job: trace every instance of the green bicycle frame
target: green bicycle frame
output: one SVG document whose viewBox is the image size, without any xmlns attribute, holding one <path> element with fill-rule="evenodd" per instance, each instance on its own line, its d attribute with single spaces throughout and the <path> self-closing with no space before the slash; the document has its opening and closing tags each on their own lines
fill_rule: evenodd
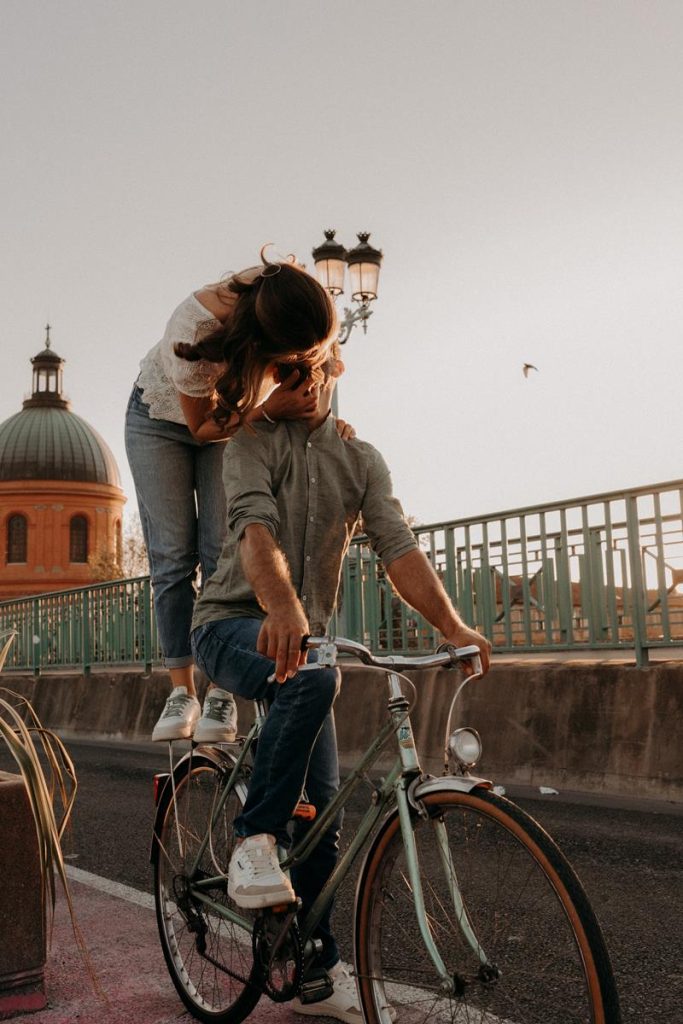
<svg viewBox="0 0 683 1024">
<path fill-rule="evenodd" d="M 382 815 L 395 804 L 397 808 L 418 926 L 428 954 L 441 981 L 444 993 L 453 991 L 453 983 L 432 935 L 426 912 L 418 855 L 413 830 L 411 805 L 408 795 L 408 787 L 421 773 L 409 716 L 410 704 L 402 692 L 399 676 L 391 671 L 388 675 L 389 693 L 389 718 L 335 796 L 315 820 L 305 836 L 283 859 L 281 865 L 284 871 L 305 862 L 339 811 L 364 781 L 366 773 L 392 734 L 397 738 L 399 755 L 387 776 L 374 791 L 371 804 L 363 816 L 352 841 L 342 856 L 301 924 L 301 935 L 307 957 L 313 952 L 313 934 L 325 911 L 347 874 L 353 862 Z M 239 776 L 246 757 L 262 726 L 266 712 L 265 705 L 257 700 L 255 720 L 216 804 L 210 827 L 197 852 L 190 876 L 195 874 L 210 841 L 210 835 Z M 192 880 L 191 888 L 194 898 L 211 907 L 214 912 L 248 932 L 252 923 L 236 912 L 214 901 L 206 892 L 225 881 L 225 875 Z M 483 963 L 486 958 L 470 925 L 454 871 L 450 870 L 450 889 L 459 924 L 468 942 Z M 437 825 L 437 841 L 443 862 L 445 856 Z M 451 860 L 444 867 L 453 868 Z"/>
</svg>

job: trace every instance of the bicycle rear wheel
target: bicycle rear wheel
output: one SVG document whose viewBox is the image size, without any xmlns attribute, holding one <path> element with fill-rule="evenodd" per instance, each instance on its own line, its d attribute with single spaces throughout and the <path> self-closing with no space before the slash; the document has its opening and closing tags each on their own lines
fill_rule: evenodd
<svg viewBox="0 0 683 1024">
<path fill-rule="evenodd" d="M 210 755 L 194 754 L 176 768 L 175 791 L 167 784 L 157 813 L 154 891 L 158 924 L 164 956 L 173 982 L 182 1000 L 193 1015 L 208 1024 L 237 1024 L 249 1014 L 260 998 L 261 990 L 251 983 L 254 969 L 251 932 L 253 912 L 240 911 L 249 927 L 240 927 L 220 915 L 220 907 L 229 905 L 226 876 L 233 845 L 233 820 L 241 810 L 246 794 L 246 783 L 243 779 L 233 788 L 220 812 L 216 815 L 218 801 L 234 765 L 232 757 L 213 750 Z M 213 906 L 199 900 L 193 887 L 194 880 L 217 878 L 216 884 L 202 891 L 212 900 Z M 208 833 L 210 839 L 195 872 L 191 874 L 202 841 Z"/>
<path fill-rule="evenodd" d="M 536 822 L 515 805 L 484 790 L 467 793 L 444 789 L 424 796 L 427 818 L 415 815 L 413 825 L 429 927 L 456 991 L 445 995 L 418 928 L 405 851 L 397 812 L 385 823 L 367 857 L 359 883 L 356 909 L 355 948 L 359 988 L 367 1024 L 391 1024 L 393 1006 L 398 1024 L 446 1023 L 451 1024 L 620 1024 L 619 1003 L 606 947 L 597 921 L 579 881 L 559 849 Z"/>
</svg>

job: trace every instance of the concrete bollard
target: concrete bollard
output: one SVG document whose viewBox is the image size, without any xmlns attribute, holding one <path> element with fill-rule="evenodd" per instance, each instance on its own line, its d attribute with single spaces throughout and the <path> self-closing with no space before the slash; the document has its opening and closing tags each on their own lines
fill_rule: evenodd
<svg viewBox="0 0 683 1024">
<path fill-rule="evenodd" d="M 47 1004 L 44 988 L 44 968 L 46 960 L 46 934 L 44 905 L 36 830 L 23 780 L 19 775 L 0 771 L 0 1020 L 43 1009 Z"/>
</svg>

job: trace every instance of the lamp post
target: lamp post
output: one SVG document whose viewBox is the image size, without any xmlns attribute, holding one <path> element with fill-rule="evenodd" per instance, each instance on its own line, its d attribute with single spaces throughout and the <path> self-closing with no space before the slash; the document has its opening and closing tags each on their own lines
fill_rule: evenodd
<svg viewBox="0 0 683 1024">
<path fill-rule="evenodd" d="M 336 230 L 329 229 L 324 231 L 325 241 L 311 251 L 319 281 L 335 300 L 344 292 L 345 273 L 348 267 L 352 300 L 357 303 L 356 309 L 345 307 L 337 340 L 342 345 L 346 343 L 354 327 L 360 323 L 367 334 L 367 322 L 372 313 L 370 303 L 376 299 L 379 274 L 383 253 L 369 244 L 370 232 L 358 232 L 358 244 L 352 249 L 348 250 L 335 239 Z M 336 388 L 333 397 L 333 415 L 338 415 Z"/>
<path fill-rule="evenodd" d="M 341 243 L 335 240 L 335 230 L 329 229 L 324 231 L 325 241 L 311 251 L 318 279 L 334 300 L 344 292 L 344 285 L 347 267 L 350 281 L 351 299 L 357 304 L 355 309 L 345 306 L 337 340 L 342 346 L 346 343 L 354 327 L 360 323 L 367 334 L 367 322 L 372 313 L 370 305 L 377 297 L 378 278 L 383 255 L 381 250 L 376 249 L 369 244 L 370 232 L 357 233 L 358 244 L 348 252 Z M 340 635 L 347 635 L 346 601 L 343 600 L 343 587 L 339 595 L 337 610 L 336 628 Z M 338 418 L 338 406 L 337 387 L 332 394 L 332 415 Z"/>
</svg>

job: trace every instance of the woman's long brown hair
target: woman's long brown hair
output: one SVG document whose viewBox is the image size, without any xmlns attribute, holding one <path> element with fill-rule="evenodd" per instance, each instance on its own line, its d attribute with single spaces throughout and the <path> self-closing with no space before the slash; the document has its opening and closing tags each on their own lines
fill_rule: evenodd
<svg viewBox="0 0 683 1024">
<path fill-rule="evenodd" d="M 336 312 L 330 296 L 314 277 L 292 262 L 268 263 L 264 262 L 264 273 L 248 281 L 235 274 L 223 286 L 237 297 L 231 316 L 220 328 L 194 343 L 175 343 L 175 355 L 190 361 L 202 359 L 226 364 L 226 370 L 216 383 L 218 406 L 215 413 L 216 420 L 225 421 L 235 412 L 242 418 L 257 405 L 265 371 L 270 363 L 292 355 L 302 359 L 315 354 L 316 349 L 336 331 Z"/>
</svg>

